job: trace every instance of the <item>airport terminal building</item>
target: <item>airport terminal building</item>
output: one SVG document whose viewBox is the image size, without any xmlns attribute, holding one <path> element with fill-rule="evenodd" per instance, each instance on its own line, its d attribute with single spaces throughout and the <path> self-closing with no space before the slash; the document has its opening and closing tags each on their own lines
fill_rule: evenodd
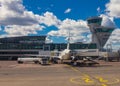
<svg viewBox="0 0 120 86">
<path fill-rule="evenodd" d="M 67 48 L 67 43 L 45 43 L 46 36 L 22 36 L 20 37 L 12 37 L 4 38 L 0 38 L 0 59 L 17 59 L 19 57 L 36 57 L 42 55 L 48 55 L 50 56 L 52 51 L 59 50 L 57 51 L 61 51 Z M 70 49 L 73 50 L 80 50 L 84 51 L 85 50 L 91 50 L 89 49 L 93 50 L 91 51 L 96 50 L 95 53 L 98 53 L 97 50 L 102 51 L 104 46 L 109 38 L 111 34 L 115 28 L 111 27 L 105 26 L 102 25 L 102 18 L 100 17 L 90 17 L 92 18 L 88 18 L 87 20 L 89 28 L 92 34 L 92 43 L 87 44 L 83 43 L 71 43 L 70 45 Z M 88 53 L 88 55 L 93 56 L 93 53 Z M 85 54 L 86 55 L 87 55 L 86 51 Z M 81 54 L 80 51 L 79 53 Z"/>
<path fill-rule="evenodd" d="M 46 36 L 23 36 L 19 37 L 14 37 L 0 38 L 0 59 L 17 59 L 19 57 L 35 57 L 41 55 L 51 55 L 51 52 L 55 50 L 61 51 L 62 50 L 66 49 L 67 45 L 66 43 L 45 43 Z M 70 48 L 71 50 L 86 49 L 95 49 L 97 48 L 95 43 L 88 44 L 78 43 L 72 43 L 71 45 L 70 43 Z"/>
</svg>

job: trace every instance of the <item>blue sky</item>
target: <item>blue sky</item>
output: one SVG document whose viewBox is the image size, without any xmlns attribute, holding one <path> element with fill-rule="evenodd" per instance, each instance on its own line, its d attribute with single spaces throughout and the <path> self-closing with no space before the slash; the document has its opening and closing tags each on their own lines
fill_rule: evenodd
<svg viewBox="0 0 120 86">
<path fill-rule="evenodd" d="M 0 37 L 20 36 L 27 35 L 46 35 L 48 36 L 47 39 L 48 42 L 66 42 L 66 38 L 68 35 L 69 30 L 71 34 L 71 38 L 72 42 L 84 42 L 88 43 L 91 42 L 91 32 L 90 32 L 86 22 L 87 18 L 91 17 L 92 16 L 101 16 L 105 18 L 109 18 L 112 23 L 116 26 L 116 28 L 109 40 L 108 43 L 111 42 L 115 45 L 119 46 L 120 40 L 119 36 L 120 28 L 119 30 L 120 24 L 120 11 L 119 9 L 120 5 L 120 1 L 118 0 L 0 0 L 0 13 L 1 11 L 0 18 L 0 27 L 1 25 L 0 32 Z M 108 24 L 111 24 L 108 20 Z"/>
<path fill-rule="evenodd" d="M 74 20 L 81 19 L 85 19 L 89 17 L 90 16 L 96 16 L 98 13 L 96 9 L 99 7 L 100 7 L 103 12 L 105 8 L 105 4 L 110 0 L 91 0 L 93 1 L 89 0 L 75 0 L 77 1 L 73 0 L 23 0 L 23 3 L 27 10 L 32 11 L 36 14 L 41 14 L 47 12 L 45 11 L 53 12 L 55 16 L 56 15 L 59 19 L 64 20 L 65 18 L 76 19 Z M 67 9 L 70 8 L 71 10 L 71 12 L 67 14 L 66 14 L 63 12 Z"/>
</svg>

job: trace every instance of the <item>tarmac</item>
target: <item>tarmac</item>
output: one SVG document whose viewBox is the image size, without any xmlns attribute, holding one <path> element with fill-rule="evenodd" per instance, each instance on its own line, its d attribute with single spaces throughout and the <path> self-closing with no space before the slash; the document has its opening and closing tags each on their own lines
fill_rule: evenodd
<svg viewBox="0 0 120 86">
<path fill-rule="evenodd" d="M 83 66 L 85 67 L 66 65 L 68 64 L 52 64 L 43 66 L 38 64 L 30 63 L 19 64 L 15 61 L 0 61 L 0 86 L 120 86 L 120 62 L 108 62 L 100 61 L 100 65 L 95 65 L 91 67 Z"/>
</svg>

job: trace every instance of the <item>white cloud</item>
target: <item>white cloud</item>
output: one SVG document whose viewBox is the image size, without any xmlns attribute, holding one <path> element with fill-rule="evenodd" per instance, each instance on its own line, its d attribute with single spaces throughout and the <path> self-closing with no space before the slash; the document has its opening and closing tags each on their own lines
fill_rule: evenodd
<svg viewBox="0 0 120 86">
<path fill-rule="evenodd" d="M 116 28 L 115 21 L 114 23 L 114 18 L 112 17 L 106 16 L 108 15 L 101 14 L 100 17 L 102 17 L 102 21 L 101 25 L 107 27 Z"/>
<path fill-rule="evenodd" d="M 101 10 L 99 6 L 97 9 L 97 10 L 99 14 Z"/>
<path fill-rule="evenodd" d="M 120 43 L 120 29 L 118 28 L 114 30 L 109 40 L 109 42 L 116 43 Z"/>
<path fill-rule="evenodd" d="M 41 30 L 45 27 L 38 25 L 33 25 L 27 26 L 13 25 L 10 25 L 6 26 L 4 30 L 7 34 L 3 35 L 7 37 L 7 36 L 11 36 L 9 37 L 14 36 L 22 36 L 20 35 L 25 36 L 29 34 L 37 34 L 38 29 L 39 30 Z"/>
<path fill-rule="evenodd" d="M 87 42 L 89 41 L 85 39 L 89 39 L 88 38 L 85 34 L 88 34 L 86 35 L 90 34 L 90 30 L 88 28 L 86 21 L 80 20 L 75 21 L 75 20 L 70 19 L 66 19 L 62 21 L 62 22 L 58 27 L 59 30 L 57 31 L 52 31 L 48 33 L 48 35 L 55 36 L 67 37 L 70 30 L 70 34 L 71 36 L 72 42 L 77 42 L 79 41 L 84 42 L 82 41 Z"/>
<path fill-rule="evenodd" d="M 66 9 L 64 13 L 70 13 L 71 11 L 71 9 L 69 8 L 67 9 Z"/>
<path fill-rule="evenodd" d="M 47 25 L 48 26 L 52 26 L 53 25 L 57 26 L 62 22 L 58 19 L 57 18 L 54 14 L 50 12 L 47 12 L 45 13 L 41 16 L 39 18 L 39 23 L 42 23 Z"/>
<path fill-rule="evenodd" d="M 108 14 L 108 15 L 118 18 L 120 18 L 120 0 L 110 0 L 110 2 L 106 4 L 106 10 Z"/>
<path fill-rule="evenodd" d="M 22 3 L 22 0 L 0 0 L 1 5 L 0 10 L 1 14 L 0 15 L 0 24 L 3 25 L 30 25 L 38 23 L 38 21 L 37 16 L 39 15 L 35 15 L 33 12 L 29 11 L 26 10 Z"/>
<path fill-rule="evenodd" d="M 120 28 L 118 28 L 114 30 L 106 44 L 106 45 L 111 43 L 113 47 L 113 49 L 119 49 L 120 47 Z M 116 47 L 116 45 L 117 45 L 117 46 Z"/>
<path fill-rule="evenodd" d="M 36 30 L 42 30 L 44 28 L 38 25 L 24 26 L 19 26 L 13 25 L 15 26 L 11 25 L 13 26 L 7 26 L 5 29 L 5 31 L 9 34 L 14 34 L 19 35 L 17 34 L 22 35 L 35 34 L 36 34 Z M 16 33 L 17 31 L 18 33 Z M 19 32 L 18 31 L 19 29 Z"/>
<path fill-rule="evenodd" d="M 42 30 L 44 27 L 40 24 L 45 24 L 46 26 L 50 26 L 54 25 L 57 26 L 61 21 L 58 19 L 57 18 L 53 13 L 49 12 L 44 13 L 43 15 L 39 15 L 35 14 L 31 11 L 29 11 L 26 9 L 25 8 L 23 5 L 23 4 L 22 0 L 0 0 L 0 13 L 1 11 L 0 16 L 0 25 L 5 27 L 4 32 L 7 34 L 2 34 L 1 37 L 8 36 L 6 35 L 10 36 L 25 35 L 32 34 L 36 34 L 38 30 Z M 38 26 L 38 28 L 35 27 Z"/>
<path fill-rule="evenodd" d="M 48 35 L 46 38 L 46 43 L 52 43 L 54 41 L 50 39 Z"/>
</svg>

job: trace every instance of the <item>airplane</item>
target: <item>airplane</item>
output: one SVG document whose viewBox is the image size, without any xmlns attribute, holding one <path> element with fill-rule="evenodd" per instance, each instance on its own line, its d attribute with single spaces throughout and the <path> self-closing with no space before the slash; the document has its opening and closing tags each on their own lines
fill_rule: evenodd
<svg viewBox="0 0 120 86">
<path fill-rule="evenodd" d="M 70 59 L 71 55 L 70 44 L 69 39 L 71 38 L 68 38 L 67 48 L 63 50 L 60 54 L 58 58 L 62 59 L 60 60 Z"/>
<path fill-rule="evenodd" d="M 73 54 L 73 52 L 70 48 L 70 30 L 69 32 L 69 36 L 68 37 L 66 50 L 65 48 L 64 50 L 60 52 L 58 56 L 53 56 L 53 59 L 57 61 L 57 60 L 60 60 L 62 64 L 63 60 L 71 60 L 71 62 L 74 61 L 75 57 Z M 55 62 L 57 63 L 59 62 Z"/>
</svg>

